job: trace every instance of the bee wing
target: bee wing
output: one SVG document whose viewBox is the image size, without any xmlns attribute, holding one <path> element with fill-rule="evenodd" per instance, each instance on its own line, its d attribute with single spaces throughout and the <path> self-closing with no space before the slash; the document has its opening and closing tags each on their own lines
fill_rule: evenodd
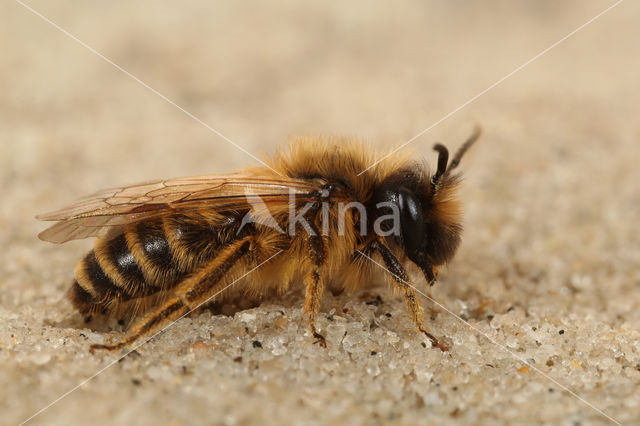
<svg viewBox="0 0 640 426">
<path fill-rule="evenodd" d="M 204 209 L 219 209 L 250 208 L 249 200 L 253 197 L 257 197 L 266 204 L 275 203 L 289 203 L 289 198 L 292 193 L 301 201 L 313 199 L 313 192 L 321 188 L 322 182 L 297 179 L 244 175 L 215 176 L 208 175 L 152 181 L 134 185 L 104 190 L 83 198 L 60 210 L 36 216 L 38 220 L 58 222 L 37 235 L 41 240 L 58 243 L 95 236 L 102 237 L 117 233 L 124 225 L 151 218 L 174 213 Z"/>
</svg>

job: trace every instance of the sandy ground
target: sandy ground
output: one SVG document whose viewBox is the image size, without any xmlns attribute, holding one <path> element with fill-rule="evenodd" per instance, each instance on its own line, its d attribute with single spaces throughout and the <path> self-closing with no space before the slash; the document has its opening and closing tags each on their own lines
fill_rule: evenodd
<svg viewBox="0 0 640 426">
<path fill-rule="evenodd" d="M 428 348 L 409 322 L 402 301 L 381 285 L 356 294 L 325 298 L 319 323 L 330 344 L 323 351 L 305 335 L 299 292 L 247 310 L 232 306 L 186 318 L 118 363 L 116 355 L 88 353 L 88 345 L 120 334 L 107 324 L 88 330 L 64 298 L 76 262 L 93 244 L 87 240 L 57 246 L 39 241 L 35 235 L 46 226 L 32 218 L 96 189 L 160 177 L 228 172 L 255 160 L 12 0 L 0 4 L 0 246 L 0 424 L 18 424 L 73 390 L 30 420 L 30 424 L 460 424 L 579 424 L 636 423 L 640 417 L 640 229 L 640 168 L 639 4 L 627 0 L 414 141 L 412 146 L 432 161 L 434 140 L 457 146 L 478 122 L 486 129 L 481 142 L 464 161 L 465 238 L 457 257 L 444 272 L 432 295 L 441 303 L 429 324 L 437 335 L 447 335 L 454 345 L 448 354 Z M 418 8 L 386 8 L 365 2 L 331 3 L 303 7 L 292 1 L 277 4 L 191 1 L 174 10 L 155 2 L 49 2 L 29 1 L 33 8 L 253 154 L 270 153 L 292 134 L 357 135 L 378 146 L 395 146 L 413 137 L 609 6 L 613 1 L 462 2 L 432 1 Z"/>
</svg>

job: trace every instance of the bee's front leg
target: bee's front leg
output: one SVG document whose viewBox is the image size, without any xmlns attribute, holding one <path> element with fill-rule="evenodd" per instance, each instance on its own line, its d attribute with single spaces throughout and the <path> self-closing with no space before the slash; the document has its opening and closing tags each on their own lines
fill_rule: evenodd
<svg viewBox="0 0 640 426">
<path fill-rule="evenodd" d="M 392 281 L 396 287 L 400 289 L 404 296 L 408 312 L 412 320 L 420 332 L 430 339 L 433 347 L 437 347 L 443 351 L 447 351 L 448 347 L 439 342 L 437 338 L 430 333 L 424 324 L 423 315 L 423 308 L 420 302 L 417 298 L 416 293 L 413 287 L 409 285 L 408 277 L 404 269 L 398 260 L 384 244 L 375 240 L 372 244 L 374 249 L 379 252 L 386 266 L 392 277 Z"/>
</svg>

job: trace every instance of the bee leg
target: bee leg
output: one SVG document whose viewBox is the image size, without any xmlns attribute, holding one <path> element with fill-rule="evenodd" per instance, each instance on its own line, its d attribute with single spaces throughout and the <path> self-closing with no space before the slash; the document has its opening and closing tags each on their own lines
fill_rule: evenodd
<svg viewBox="0 0 640 426">
<path fill-rule="evenodd" d="M 324 336 L 318 333 L 315 326 L 315 322 L 321 303 L 324 290 L 324 283 L 320 275 L 320 267 L 324 264 L 325 252 L 324 241 L 317 231 L 315 226 L 311 225 L 313 231 L 316 235 L 308 235 L 307 242 L 309 257 L 312 265 L 305 279 L 306 285 L 304 312 L 308 317 L 308 325 L 312 333 L 316 343 L 325 348 L 327 345 Z"/>
<path fill-rule="evenodd" d="M 423 317 L 424 312 L 421 303 L 417 298 L 414 289 L 408 283 L 408 277 L 404 269 L 401 264 L 397 259 L 385 245 L 378 241 L 373 242 L 374 247 L 380 254 L 387 268 L 392 276 L 392 281 L 400 290 L 404 296 L 408 312 L 412 320 L 420 332 L 426 335 L 430 340 L 433 347 L 437 347 L 443 351 L 447 351 L 448 347 L 440 343 L 435 336 L 430 333 L 424 324 Z"/>
<path fill-rule="evenodd" d="M 102 345 L 92 345 L 89 350 L 93 353 L 95 349 L 118 350 L 128 346 L 143 336 L 148 335 L 162 331 L 168 325 L 184 316 L 191 311 L 207 301 L 213 300 L 231 284 L 223 279 L 227 273 L 237 262 L 241 258 L 248 253 L 251 246 L 251 236 L 229 246 L 207 264 L 179 284 L 175 292 L 175 296 L 137 322 L 127 334 L 114 344 Z"/>
<path fill-rule="evenodd" d="M 150 334 L 159 329 L 164 325 L 178 319 L 188 312 L 189 308 L 181 299 L 176 297 L 171 299 L 155 311 L 146 316 L 139 322 L 135 326 L 127 335 L 116 342 L 112 344 L 95 344 L 90 346 L 91 353 L 98 349 L 103 349 L 111 351 L 119 350 L 128 346 L 144 335 Z"/>
</svg>

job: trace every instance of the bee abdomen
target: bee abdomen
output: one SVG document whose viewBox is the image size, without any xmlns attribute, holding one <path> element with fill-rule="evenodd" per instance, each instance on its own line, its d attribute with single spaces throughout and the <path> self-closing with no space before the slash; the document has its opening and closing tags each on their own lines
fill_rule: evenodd
<svg viewBox="0 0 640 426">
<path fill-rule="evenodd" d="M 97 259 L 95 251 L 91 250 L 77 266 L 75 272 L 76 279 L 69 291 L 68 295 L 74 307 L 80 311 L 84 315 L 100 312 L 107 312 L 113 299 L 131 299 L 130 295 L 124 292 L 123 288 L 115 283 L 105 272 Z"/>
<path fill-rule="evenodd" d="M 137 288 L 142 295 L 148 295 L 158 291 L 173 288 L 192 268 L 185 268 L 176 260 L 164 229 L 164 221 L 159 219 L 139 223 L 125 231 L 126 242 L 142 274 L 144 288 Z M 142 285 L 138 282 L 138 287 Z"/>
<path fill-rule="evenodd" d="M 230 231 L 236 227 L 236 218 L 224 216 L 224 224 L 210 222 L 202 218 L 182 215 L 141 221 L 125 228 L 122 233 L 111 239 L 98 240 L 94 248 L 78 265 L 75 272 L 76 280 L 69 291 L 69 298 L 74 306 L 84 315 L 100 312 L 108 313 L 120 303 L 170 290 L 201 264 L 214 257 L 221 246 L 229 239 L 233 239 L 236 235 Z"/>
<path fill-rule="evenodd" d="M 130 233 L 137 235 L 134 228 L 129 229 L 112 239 L 106 240 L 98 240 L 94 249 L 77 265 L 75 273 L 76 279 L 69 292 L 69 297 L 72 303 L 81 313 L 86 314 L 101 312 L 107 313 L 115 304 L 150 295 L 162 290 L 155 282 L 163 277 L 146 277 L 140 262 L 146 260 L 136 257 L 128 242 L 133 239 L 126 235 Z"/>
</svg>

